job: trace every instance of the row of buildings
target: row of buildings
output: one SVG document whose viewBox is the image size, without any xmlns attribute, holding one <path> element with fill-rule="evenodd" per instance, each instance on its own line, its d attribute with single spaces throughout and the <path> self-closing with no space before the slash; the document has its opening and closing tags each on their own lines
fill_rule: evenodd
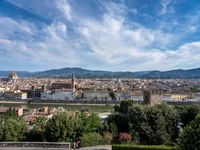
<svg viewBox="0 0 200 150">
<path fill-rule="evenodd" d="M 161 96 L 161 100 L 172 101 L 182 101 L 190 99 L 194 99 L 199 96 L 199 93 L 195 93 L 188 90 L 191 83 L 188 83 L 184 81 L 174 81 L 172 82 L 168 80 L 144 80 L 140 79 L 130 80 L 105 79 L 84 79 L 86 80 L 75 79 L 75 75 L 72 75 L 71 79 L 40 79 L 34 78 L 22 79 L 18 79 L 16 72 L 10 72 L 8 79 L 2 79 L 0 85 L 0 95 L 1 99 L 31 99 L 54 100 L 95 100 L 99 101 L 102 100 L 106 101 L 113 100 L 129 100 L 142 101 L 144 98 L 144 91 L 149 89 L 154 90 L 154 92 Z M 158 92 L 162 90 L 164 92 Z M 197 86 L 200 82 L 198 82 Z"/>
</svg>

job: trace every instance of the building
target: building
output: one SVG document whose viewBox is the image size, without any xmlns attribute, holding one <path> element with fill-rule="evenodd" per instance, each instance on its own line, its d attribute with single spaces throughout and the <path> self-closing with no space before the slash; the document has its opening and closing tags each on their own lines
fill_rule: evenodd
<svg viewBox="0 0 200 150">
<path fill-rule="evenodd" d="M 148 104 L 152 105 L 161 104 L 162 102 L 163 91 L 159 90 L 147 90 L 143 91 L 143 100 L 144 104 Z"/>
<path fill-rule="evenodd" d="M 8 80 L 14 82 L 18 79 L 18 77 L 15 71 L 13 71 L 9 73 Z"/>
<path fill-rule="evenodd" d="M 74 100 L 76 96 L 72 89 L 56 89 L 54 90 L 41 93 L 41 99 L 46 100 Z"/>
<path fill-rule="evenodd" d="M 91 89 L 86 89 L 88 90 L 83 90 L 83 99 L 92 100 L 112 100 L 111 96 L 109 94 L 108 90 L 98 89 L 99 90 Z"/>
<path fill-rule="evenodd" d="M 27 93 L 25 92 L 18 91 L 14 92 L 10 91 L 12 92 L 8 91 L 6 92 L 4 92 L 3 96 L 5 97 L 3 98 L 12 99 L 19 99 L 20 100 L 27 99 Z"/>
</svg>

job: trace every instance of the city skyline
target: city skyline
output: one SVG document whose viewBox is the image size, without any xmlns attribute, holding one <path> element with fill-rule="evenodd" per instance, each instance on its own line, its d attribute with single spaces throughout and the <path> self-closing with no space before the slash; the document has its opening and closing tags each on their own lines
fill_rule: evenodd
<svg viewBox="0 0 200 150">
<path fill-rule="evenodd" d="M 200 31 L 198 22 L 200 21 L 200 5 L 197 0 L 192 1 L 186 0 L 167 0 L 153 1 L 143 0 L 139 1 L 133 0 L 121 0 L 111 1 L 101 0 L 93 1 L 87 0 L 83 1 L 75 0 L 45 0 L 42 1 L 36 0 L 21 0 L 20 2 L 16 0 L 2 0 L 0 4 L 0 66 L 1 70 L 13 70 L 36 71 L 68 67 L 78 67 L 93 70 L 128 71 L 166 70 L 198 68 L 200 63 L 200 38 L 198 35 Z"/>
</svg>

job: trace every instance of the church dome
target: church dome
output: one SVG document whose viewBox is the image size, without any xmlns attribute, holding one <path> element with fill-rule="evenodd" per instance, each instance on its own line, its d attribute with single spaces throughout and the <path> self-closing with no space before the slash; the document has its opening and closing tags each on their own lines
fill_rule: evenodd
<svg viewBox="0 0 200 150">
<path fill-rule="evenodd" d="M 9 79 L 14 80 L 16 80 L 18 78 L 16 73 L 17 72 L 13 71 L 9 73 Z"/>
</svg>

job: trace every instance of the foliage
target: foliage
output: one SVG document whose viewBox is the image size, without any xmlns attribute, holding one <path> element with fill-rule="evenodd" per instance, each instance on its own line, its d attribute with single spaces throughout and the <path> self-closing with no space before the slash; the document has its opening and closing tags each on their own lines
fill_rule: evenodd
<svg viewBox="0 0 200 150">
<path fill-rule="evenodd" d="M 5 117 L 9 117 L 16 118 L 19 116 L 17 116 L 15 108 L 11 108 L 11 107 L 6 111 L 5 116 Z"/>
<path fill-rule="evenodd" d="M 65 112 L 61 113 L 59 113 L 55 115 L 50 119 L 47 122 L 45 128 L 44 135 L 47 141 L 52 142 L 66 142 L 73 141 L 79 134 L 80 136 L 80 129 L 82 125 L 82 122 L 79 116 L 77 115 L 69 114 Z"/>
<path fill-rule="evenodd" d="M 100 129 L 102 125 L 101 121 L 97 114 L 93 113 L 89 116 L 84 115 L 86 114 L 81 114 L 82 126 L 83 131 L 84 133 L 91 132 L 97 132 L 99 129 L 100 131 Z"/>
<path fill-rule="evenodd" d="M 4 117 L 6 118 L 2 118 L 0 122 L 0 141 L 23 141 L 25 139 L 25 135 L 27 131 L 27 126 L 26 122 L 22 119 L 20 118 Z"/>
<path fill-rule="evenodd" d="M 102 136 L 98 133 L 94 132 L 90 132 L 92 133 L 87 133 L 83 134 L 83 136 L 81 138 L 81 147 L 86 147 L 90 146 L 101 145 L 103 142 Z"/>
<path fill-rule="evenodd" d="M 122 144 L 118 145 L 112 145 L 112 150 L 177 150 L 175 149 L 177 148 L 168 146 L 160 145 L 131 145 L 125 144 Z"/>
<path fill-rule="evenodd" d="M 112 100 L 116 100 L 116 95 L 114 91 L 110 88 L 107 88 L 109 95 L 110 96 Z"/>
<path fill-rule="evenodd" d="M 122 101 L 120 104 L 119 111 L 120 113 L 124 113 L 124 114 L 128 113 L 129 110 L 132 106 L 133 108 L 134 102 L 133 100 L 125 100 L 127 101 Z"/>
<path fill-rule="evenodd" d="M 113 138 L 113 137 L 112 133 L 108 132 L 104 132 L 103 135 L 103 144 L 109 144 L 110 145 Z"/>
<path fill-rule="evenodd" d="M 182 133 L 181 133 L 179 138 L 180 144 L 180 148 L 183 150 L 196 150 L 200 149 L 200 114 L 196 116 L 195 120 L 194 120 L 188 125 L 184 128 Z"/>
<path fill-rule="evenodd" d="M 118 141 L 119 140 L 123 143 L 130 143 L 132 138 L 130 134 L 128 133 L 119 133 L 118 137 Z"/>
<path fill-rule="evenodd" d="M 198 105 L 193 105 L 189 106 L 180 106 L 175 108 L 179 111 L 181 122 L 183 125 L 183 127 L 187 126 L 192 120 L 194 120 L 197 114 L 200 113 L 200 106 Z"/>
<path fill-rule="evenodd" d="M 33 129 L 27 133 L 26 140 L 29 141 L 44 141 L 44 137 L 43 134 L 44 136 L 44 131 L 47 120 L 45 117 L 37 117 L 35 121 L 34 119 L 33 125 Z"/>
<path fill-rule="evenodd" d="M 107 119 L 107 121 L 110 127 L 110 130 L 108 131 L 112 132 L 114 131 L 114 127 L 113 126 L 115 125 L 116 127 L 118 132 L 128 132 L 129 130 L 129 126 L 127 116 L 125 114 L 117 113 L 113 113 L 115 114 L 111 114 Z M 115 124 L 113 125 L 111 124 Z"/>
<path fill-rule="evenodd" d="M 137 133 L 139 138 L 139 142 L 143 144 L 151 144 L 149 145 L 158 144 L 170 144 L 174 139 L 177 136 L 178 130 L 177 126 L 179 118 L 177 113 L 171 109 L 167 106 L 162 105 L 158 106 L 148 106 L 136 105 L 129 109 L 128 116 L 130 132 L 134 138 L 135 138 L 133 134 Z"/>
<path fill-rule="evenodd" d="M 162 114 L 164 118 L 165 122 L 166 131 L 169 135 L 172 143 L 177 142 L 176 140 L 178 139 L 179 130 L 178 125 L 180 121 L 180 116 L 178 112 L 176 112 L 178 111 L 172 108 L 174 107 L 171 107 L 165 104 L 161 104 L 161 105 L 154 106 L 156 107 L 162 111 Z"/>
</svg>

